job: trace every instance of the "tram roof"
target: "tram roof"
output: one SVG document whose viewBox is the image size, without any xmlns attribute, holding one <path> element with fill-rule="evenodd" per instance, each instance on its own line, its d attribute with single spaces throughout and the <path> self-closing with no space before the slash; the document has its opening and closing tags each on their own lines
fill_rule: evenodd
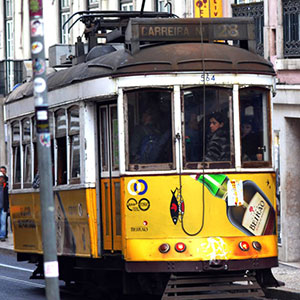
<svg viewBox="0 0 300 300">
<path fill-rule="evenodd" d="M 206 72 L 211 72 L 233 74 L 253 74 L 276 75 L 271 63 L 260 56 L 244 49 L 220 43 L 170 43 L 168 44 L 154 44 L 147 46 L 141 48 L 139 52 L 133 54 L 124 49 L 118 50 L 108 54 L 97 57 L 89 61 L 52 73 L 47 76 L 47 82 L 49 91 L 61 88 L 82 81 L 104 77 L 114 77 L 140 75 L 172 73 L 177 72 L 199 72 L 203 71 L 203 67 Z M 20 86 L 13 91 L 7 98 L 6 103 L 29 97 L 33 95 L 33 82 L 31 81 Z"/>
</svg>

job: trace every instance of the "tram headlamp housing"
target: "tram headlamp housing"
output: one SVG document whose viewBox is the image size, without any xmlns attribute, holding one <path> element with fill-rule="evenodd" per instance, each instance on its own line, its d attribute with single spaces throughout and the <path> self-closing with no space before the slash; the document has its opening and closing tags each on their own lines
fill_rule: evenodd
<svg viewBox="0 0 300 300">
<path fill-rule="evenodd" d="M 261 251 L 262 247 L 260 243 L 257 241 L 253 241 L 252 244 L 253 248 L 258 251 Z"/>
<path fill-rule="evenodd" d="M 159 246 L 159 250 L 161 253 L 165 253 L 169 252 L 170 248 L 170 245 L 168 243 L 164 243 Z"/>
</svg>

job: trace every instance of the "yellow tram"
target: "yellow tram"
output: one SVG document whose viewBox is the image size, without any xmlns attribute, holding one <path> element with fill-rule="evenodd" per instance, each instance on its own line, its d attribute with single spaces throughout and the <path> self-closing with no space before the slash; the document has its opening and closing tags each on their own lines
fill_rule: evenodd
<svg viewBox="0 0 300 300">
<path fill-rule="evenodd" d="M 78 40 L 72 66 L 50 74 L 48 78 L 48 92 L 51 129 L 58 259 L 61 279 L 70 282 L 90 281 L 108 286 L 119 277 L 124 289 L 130 292 L 153 289 L 159 294 L 163 291 L 170 274 L 221 274 L 239 271 L 243 276 L 247 270 L 254 271 L 260 284 L 271 285 L 270 269 L 278 264 L 277 257 L 275 178 L 272 156 L 271 95 L 275 90 L 275 74 L 271 64 L 255 53 L 254 25 L 247 19 L 179 19 L 167 14 L 131 12 L 82 12 L 75 15 L 90 29 L 85 31 L 89 44 L 89 52 L 85 54 L 83 42 Z M 43 277 L 40 200 L 39 191 L 31 186 L 37 170 L 34 105 L 32 81 L 17 88 L 8 96 L 5 106 L 9 136 L 10 206 L 14 237 L 14 246 L 19 259 L 39 263 L 32 277 Z M 97 33 L 106 37 L 106 44 L 97 44 Z"/>
</svg>

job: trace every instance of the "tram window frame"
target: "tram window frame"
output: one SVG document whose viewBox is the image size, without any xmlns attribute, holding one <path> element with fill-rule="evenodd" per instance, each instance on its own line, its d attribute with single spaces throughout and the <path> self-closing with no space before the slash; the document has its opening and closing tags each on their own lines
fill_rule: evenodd
<svg viewBox="0 0 300 300">
<path fill-rule="evenodd" d="M 32 134 L 31 129 L 32 128 L 31 124 L 31 120 L 30 118 L 26 118 L 21 121 L 22 127 L 22 138 L 23 164 L 23 187 L 25 188 L 29 188 L 32 186 L 32 182 L 33 178 L 32 177 L 32 167 L 33 155 L 32 151 L 31 134 Z M 25 135 L 26 132 L 29 128 L 29 134 Z M 27 130 L 25 127 L 26 122 L 30 122 L 28 123 L 27 124 Z"/>
<path fill-rule="evenodd" d="M 55 126 L 54 130 L 55 134 L 56 164 L 56 179 L 55 181 L 56 185 L 64 185 L 68 184 L 68 163 L 67 158 L 68 160 L 67 131 L 67 121 L 68 117 L 66 113 L 66 109 L 64 108 L 60 108 L 54 112 L 55 120 Z M 62 129 L 64 128 L 58 130 L 58 116 L 64 116 L 65 123 L 64 126 L 66 128 Z"/>
<path fill-rule="evenodd" d="M 21 139 L 21 125 L 19 120 L 17 120 L 11 123 L 11 139 L 12 159 L 13 179 L 13 186 L 12 184 L 13 189 L 20 189 L 21 187 L 22 176 L 21 157 L 21 147 L 20 143 Z M 19 134 L 17 139 L 14 139 L 15 135 L 14 133 L 14 129 L 15 125 L 19 128 Z"/>
<path fill-rule="evenodd" d="M 163 88 L 142 88 L 136 89 L 128 90 L 124 92 L 124 96 L 125 132 L 125 137 L 126 149 L 125 153 L 126 157 L 126 171 L 166 171 L 175 170 L 176 166 L 175 155 L 175 144 L 173 143 L 174 139 L 174 96 L 173 89 Z M 134 93 L 138 94 L 147 93 L 154 93 L 156 92 L 162 92 L 170 94 L 170 126 L 170 135 L 171 133 L 170 142 L 170 152 L 171 150 L 170 156 L 171 158 L 169 162 L 155 163 L 142 163 L 130 162 L 130 147 L 129 128 L 131 127 L 129 115 L 129 111 L 133 109 L 128 109 L 129 105 L 129 101 L 131 101 L 128 96 Z M 135 125 L 131 128 L 135 128 L 140 121 L 141 113 L 141 105 L 135 105 L 134 109 L 136 110 L 134 116 L 134 121 Z M 139 99 L 135 101 L 140 101 Z"/>
<path fill-rule="evenodd" d="M 182 122 L 182 127 L 183 139 L 182 144 L 183 166 L 184 169 L 203 169 L 201 168 L 209 169 L 234 168 L 235 164 L 234 144 L 233 133 L 233 92 L 231 88 L 220 86 L 206 87 L 205 90 L 206 93 L 205 98 L 206 99 L 205 106 L 205 117 L 203 112 L 195 116 L 199 126 L 203 128 L 203 123 L 205 120 L 205 131 L 201 133 L 200 127 L 198 132 L 200 140 L 199 147 L 200 153 L 199 162 L 196 159 L 188 161 L 187 157 L 188 155 L 188 150 L 187 143 L 191 143 L 191 137 L 187 135 L 187 124 L 188 120 L 186 120 L 188 111 L 186 106 L 184 93 L 189 91 L 193 92 L 199 90 L 199 93 L 203 93 L 204 86 L 195 86 L 191 87 L 187 87 L 181 90 L 181 100 Z M 230 148 L 228 152 L 229 160 L 210 161 L 204 157 L 207 149 L 205 149 L 208 143 L 208 138 L 210 134 L 210 127 L 209 120 L 217 113 L 221 113 L 223 116 L 225 125 L 228 130 L 228 140 Z M 216 99 L 216 101 L 218 106 L 210 107 L 209 100 L 210 98 L 208 92 L 217 90 L 223 91 L 228 93 L 228 102 L 227 107 L 220 103 L 220 93 Z M 189 108 L 190 116 L 195 113 L 195 106 L 193 109 Z M 200 110 L 203 104 L 202 99 L 199 106 Z M 196 101 L 193 106 L 197 105 Z M 203 139 L 205 144 L 203 146 Z M 227 114 L 227 120 L 225 119 Z M 205 119 L 202 119 L 204 115 Z"/>
<path fill-rule="evenodd" d="M 70 156 L 69 165 L 69 180 L 70 184 L 80 183 L 81 179 L 81 155 L 80 150 L 81 152 L 80 133 L 80 107 L 77 105 L 73 105 L 67 109 L 68 119 L 68 126 L 69 152 Z M 77 175 L 73 177 L 74 161 L 74 148 L 73 150 L 74 141 L 77 137 L 79 143 L 78 150 L 78 164 L 79 172 L 75 174 Z M 72 128 L 72 123 L 71 116 L 73 111 L 74 111 L 77 110 L 78 114 L 78 125 L 76 129 Z"/>
<path fill-rule="evenodd" d="M 240 128 L 241 134 L 240 132 L 241 148 L 241 162 L 243 168 L 272 167 L 272 150 L 271 143 L 272 139 L 271 118 L 271 101 L 270 90 L 265 88 L 259 87 L 248 87 L 239 90 L 239 104 L 240 124 Z M 241 92 L 247 92 L 252 90 L 254 92 L 260 92 L 265 93 L 266 100 L 265 117 L 262 110 L 261 115 L 262 118 L 266 118 L 267 124 L 262 123 L 262 130 L 258 131 L 258 133 L 262 134 L 261 138 L 262 137 L 264 145 L 258 149 L 262 150 L 268 149 L 265 151 L 268 158 L 267 160 L 243 160 L 242 137 L 242 126 L 244 117 L 241 108 L 242 103 L 241 96 Z M 255 112 L 253 110 L 252 118 L 256 124 L 251 126 L 260 127 L 257 126 L 258 122 L 258 116 L 255 116 Z M 260 111 L 257 107 L 256 111 Z M 254 110 L 256 108 L 251 108 Z M 264 143 L 267 142 L 267 145 Z M 267 139 L 266 135 L 267 133 Z M 263 102 L 262 105 L 263 107 Z"/>
</svg>

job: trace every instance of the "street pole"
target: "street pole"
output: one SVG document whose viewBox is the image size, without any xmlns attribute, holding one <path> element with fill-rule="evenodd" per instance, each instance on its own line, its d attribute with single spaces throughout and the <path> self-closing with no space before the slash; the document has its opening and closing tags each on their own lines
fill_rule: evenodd
<svg viewBox="0 0 300 300">
<path fill-rule="evenodd" d="M 48 300 L 60 300 L 59 292 L 58 275 L 59 277 L 56 244 L 56 236 L 54 212 L 55 212 L 53 194 L 53 187 L 51 155 L 51 143 L 48 108 L 46 73 L 46 67 L 44 45 L 43 0 L 28 0 L 29 7 L 31 42 L 32 66 L 34 78 L 34 93 L 35 107 L 38 159 L 40 182 L 40 200 L 41 214 L 42 232 L 44 263 L 44 273 L 46 285 L 46 296 Z"/>
</svg>

